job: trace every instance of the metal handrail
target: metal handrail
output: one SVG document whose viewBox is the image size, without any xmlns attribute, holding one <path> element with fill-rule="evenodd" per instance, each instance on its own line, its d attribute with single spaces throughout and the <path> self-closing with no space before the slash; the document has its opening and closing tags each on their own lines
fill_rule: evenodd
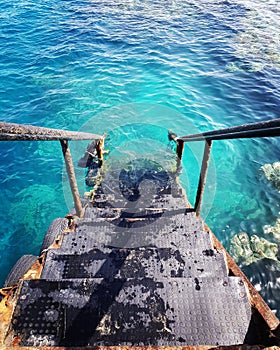
<svg viewBox="0 0 280 350">
<path fill-rule="evenodd" d="M 31 125 L 17 124 L 12 123 L 0 122 L 0 141 L 33 141 L 31 140 L 39 141 L 70 140 L 101 140 L 102 136 L 100 135 L 88 133 L 57 129 L 41 127 Z"/>
<path fill-rule="evenodd" d="M 61 144 L 63 154 L 67 173 L 73 198 L 76 215 L 80 217 L 83 215 L 83 209 L 80 198 L 73 164 L 69 146 L 68 143 L 69 140 L 91 140 L 96 141 L 96 146 L 99 159 L 102 159 L 102 154 L 103 136 L 95 134 L 80 132 L 48 128 L 40 127 L 29 125 L 0 122 L 0 141 L 52 141 L 59 140 Z"/>
<path fill-rule="evenodd" d="M 280 136 L 280 118 L 267 121 L 248 124 L 245 124 L 238 126 L 200 133 L 179 137 L 176 139 L 177 145 L 177 151 L 178 163 L 181 163 L 185 142 L 205 141 L 204 154 L 201 167 L 200 176 L 197 191 L 195 204 L 194 208 L 198 217 L 201 209 L 203 195 L 205 187 L 208 167 L 211 153 L 212 141 L 216 140 L 237 139 L 252 138 L 273 137 Z"/>
<path fill-rule="evenodd" d="M 267 121 L 241 125 L 233 127 L 216 130 L 207 132 L 194 134 L 180 137 L 177 138 L 178 141 L 189 142 L 193 141 L 212 140 L 217 140 L 239 138 L 264 137 L 280 136 L 280 118 Z"/>
<path fill-rule="evenodd" d="M 40 127 L 29 125 L 0 122 L 0 141 L 48 141 L 59 140 L 61 144 L 71 189 L 74 201 L 75 208 L 77 216 L 82 216 L 82 205 L 80 199 L 71 156 L 68 140 L 92 140 L 96 141 L 97 153 L 102 165 L 102 154 L 103 136 L 95 134 L 48 128 Z M 195 204 L 194 208 L 198 217 L 200 213 L 203 195 L 205 187 L 208 168 L 212 145 L 213 140 L 239 139 L 243 138 L 264 137 L 271 137 L 280 136 L 280 118 L 262 122 L 248 124 L 201 133 L 178 137 L 176 138 L 177 146 L 178 165 L 180 163 L 183 155 L 184 145 L 185 142 L 205 141 L 205 146 Z"/>
</svg>

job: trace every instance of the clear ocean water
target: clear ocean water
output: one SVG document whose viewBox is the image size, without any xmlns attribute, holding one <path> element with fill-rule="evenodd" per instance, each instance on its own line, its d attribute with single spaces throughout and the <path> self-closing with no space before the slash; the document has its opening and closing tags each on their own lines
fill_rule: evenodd
<svg viewBox="0 0 280 350">
<path fill-rule="evenodd" d="M 96 133 L 108 132 L 115 157 L 125 151 L 133 157 L 136 151 L 151 152 L 150 145 L 159 153 L 167 148 L 167 130 L 171 129 L 179 135 L 271 119 L 279 118 L 280 94 L 280 23 L 279 0 L 262 1 L 232 0 L 227 1 L 161 0 L 82 0 L 21 0 L 15 1 L 8 0 L 0 2 L 0 117 L 3 121 L 74 130 L 84 130 Z M 22 254 L 38 254 L 44 234 L 53 219 L 66 214 L 72 206 L 68 188 L 64 180 L 64 166 L 60 146 L 58 142 L 1 142 L 0 149 L 1 222 L 0 239 L 0 285 L 4 282 L 7 272 Z M 249 236 L 255 234 L 280 245 L 273 237 L 264 233 L 264 226 L 274 224 L 279 215 L 279 193 L 259 175 L 259 169 L 263 164 L 280 161 L 280 139 L 261 139 L 214 142 L 202 216 L 228 250 L 231 237 L 240 232 L 247 232 Z M 280 316 L 280 268 L 277 262 L 259 264 L 256 268 L 246 270 L 272 308 Z M 183 162 L 184 170 L 180 179 L 193 203 L 203 147 L 202 143 L 186 146 Z M 86 143 L 71 143 L 75 164 L 86 148 Z M 81 193 L 85 190 L 83 170 L 76 169 Z"/>
</svg>

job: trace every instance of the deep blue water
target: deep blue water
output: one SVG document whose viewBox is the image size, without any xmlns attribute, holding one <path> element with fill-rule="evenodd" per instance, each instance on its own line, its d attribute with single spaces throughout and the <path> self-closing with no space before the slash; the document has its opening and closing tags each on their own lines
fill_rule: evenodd
<svg viewBox="0 0 280 350">
<path fill-rule="evenodd" d="M 179 135 L 270 119 L 279 118 L 280 84 L 280 16 L 275 2 L 237 0 L 227 1 L 151 1 L 97 1 L 51 0 L 47 1 L 21 0 L 14 2 L 8 0 L 0 4 L 0 117 L 3 121 L 101 133 L 107 132 L 111 137 L 112 155 L 117 158 L 127 152 L 133 157 L 139 150 L 151 153 L 149 145 L 153 145 L 158 157 L 167 146 L 167 130 L 171 129 Z M 50 222 L 56 217 L 65 215 L 72 206 L 67 187 L 63 179 L 63 162 L 59 143 L 53 142 L 1 142 L 0 182 L 1 186 L 0 283 L 4 281 L 8 270 L 22 254 L 38 254 L 41 242 Z M 241 231 L 262 236 L 274 242 L 273 238 L 264 234 L 263 227 L 274 223 L 279 214 L 279 193 L 260 178 L 258 173 L 260 166 L 280 160 L 280 138 L 214 142 L 212 157 L 202 215 L 224 245 L 229 248 L 230 238 Z M 193 144 L 186 147 L 183 161 L 184 171 L 181 178 L 190 200 L 194 200 L 203 145 Z M 248 271 L 255 284 L 261 284 L 263 295 L 274 310 L 278 310 L 280 282 L 276 274 L 271 277 L 271 284 L 263 277 L 265 270 Z M 72 144 L 75 163 L 84 150 L 87 143 Z M 81 193 L 85 190 L 83 172 L 77 168 Z"/>
</svg>

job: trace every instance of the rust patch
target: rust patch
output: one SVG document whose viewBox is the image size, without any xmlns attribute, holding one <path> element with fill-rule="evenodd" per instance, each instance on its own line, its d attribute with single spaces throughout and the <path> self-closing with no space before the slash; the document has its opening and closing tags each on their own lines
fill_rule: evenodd
<svg viewBox="0 0 280 350">
<path fill-rule="evenodd" d="M 21 279 L 39 279 L 43 268 L 43 265 L 45 257 L 45 253 L 39 258 L 38 258 L 34 265 L 32 265 L 30 269 L 23 275 Z"/>
<path fill-rule="evenodd" d="M 20 344 L 21 340 L 18 336 L 15 336 L 12 343 L 13 346 L 18 346 Z"/>
<path fill-rule="evenodd" d="M 57 237 L 53 243 L 47 248 L 49 249 L 59 249 L 61 247 L 62 241 L 62 236 L 58 236 L 60 237 Z"/>
<path fill-rule="evenodd" d="M 0 303 L 0 349 L 7 349 L 5 348 L 7 347 L 3 346 L 5 339 L 7 335 L 13 312 L 15 306 L 17 301 L 18 295 L 20 288 L 15 287 L 11 287 L 10 290 Z"/>
<path fill-rule="evenodd" d="M 64 230 L 63 233 L 70 232 L 74 232 L 76 228 L 77 220 L 80 219 L 76 216 L 73 216 L 69 214 L 64 217 L 68 219 L 68 229 Z"/>
<path fill-rule="evenodd" d="M 8 296 L 13 288 L 14 287 L 5 287 L 1 289 L 0 290 L 0 294 L 5 297 Z"/>
</svg>

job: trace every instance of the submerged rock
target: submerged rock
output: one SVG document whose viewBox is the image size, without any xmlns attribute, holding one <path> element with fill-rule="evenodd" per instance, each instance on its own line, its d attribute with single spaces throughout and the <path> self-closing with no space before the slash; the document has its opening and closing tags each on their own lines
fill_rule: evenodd
<svg viewBox="0 0 280 350">
<path fill-rule="evenodd" d="M 244 260 L 248 263 L 245 264 L 248 265 L 253 262 L 256 261 L 253 256 L 253 253 L 250 246 L 250 241 L 249 237 L 246 232 L 242 232 L 232 237 L 230 241 L 230 247 L 229 252 L 236 262 L 241 262 L 239 261 Z"/>
<path fill-rule="evenodd" d="M 280 245 L 280 219 L 279 217 L 276 221 L 275 225 L 271 226 L 265 226 L 264 231 L 268 234 L 272 234 L 275 240 L 279 242 Z"/>
<path fill-rule="evenodd" d="M 236 262 L 242 264 L 246 266 L 265 258 L 275 260 L 277 260 L 278 248 L 277 244 L 269 242 L 269 241 L 252 234 L 251 239 L 246 232 L 241 232 L 231 238 L 230 243 L 230 247 L 229 251 L 232 256 Z"/>
<path fill-rule="evenodd" d="M 264 175 L 269 182 L 280 192 L 280 162 L 275 162 L 272 164 L 266 164 L 261 167 L 259 171 Z"/>
<path fill-rule="evenodd" d="M 270 242 L 264 238 L 259 238 L 258 236 L 254 235 L 253 235 L 250 240 L 251 244 L 251 248 L 254 254 L 254 256 L 258 257 L 261 259 L 266 258 L 274 260 L 277 260 L 278 248 L 277 244 Z"/>
<path fill-rule="evenodd" d="M 248 61 L 259 62 L 265 68 L 271 68 L 279 71 L 280 67 L 279 37 L 280 33 L 279 26 L 279 16 L 277 8 L 279 2 L 275 1 L 259 1 L 257 7 L 255 1 L 244 1 L 242 2 L 247 10 L 240 19 L 238 25 L 240 29 L 232 39 L 232 44 L 235 51 L 235 56 Z"/>
<path fill-rule="evenodd" d="M 231 73 L 235 72 L 252 73 L 257 72 L 263 70 L 264 66 L 264 64 L 260 64 L 262 63 L 251 61 L 253 62 L 239 61 L 235 61 L 227 64 L 226 67 L 227 71 Z"/>
</svg>

